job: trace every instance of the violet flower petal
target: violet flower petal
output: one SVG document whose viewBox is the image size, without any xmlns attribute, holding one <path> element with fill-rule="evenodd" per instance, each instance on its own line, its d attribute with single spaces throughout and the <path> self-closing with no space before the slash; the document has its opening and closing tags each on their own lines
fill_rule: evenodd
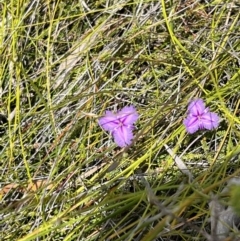
<svg viewBox="0 0 240 241">
<path fill-rule="evenodd" d="M 106 111 L 106 112 L 105 116 L 101 117 L 98 122 L 99 124 L 104 130 L 112 132 L 115 129 L 119 126 L 119 122 L 115 114 L 114 114 L 110 111 Z"/>
<path fill-rule="evenodd" d="M 136 122 L 139 117 L 139 116 L 134 106 L 127 106 L 125 107 L 117 113 L 117 115 L 121 122 L 125 125 L 132 125 Z"/>
<path fill-rule="evenodd" d="M 217 127 L 219 123 L 219 118 L 217 114 L 212 112 L 208 112 L 201 116 L 201 121 L 204 128 L 210 130 L 217 128 Z"/>
<path fill-rule="evenodd" d="M 131 128 L 130 128 L 126 126 L 120 126 L 120 127 L 115 130 L 114 130 L 113 134 L 114 140 L 117 145 L 121 147 L 124 147 L 131 144 L 133 138 L 133 134 Z"/>
<path fill-rule="evenodd" d="M 197 99 L 192 101 L 189 103 L 188 109 L 189 113 L 194 114 L 192 115 L 197 115 L 197 116 L 202 114 L 206 112 L 208 112 L 208 108 L 205 108 L 205 105 L 203 100 L 201 99 Z"/>
<path fill-rule="evenodd" d="M 192 115 L 188 115 L 186 119 L 184 119 L 183 124 L 184 124 L 187 131 L 187 132 L 191 134 L 197 131 L 198 129 L 199 131 L 199 125 L 198 118 Z"/>
</svg>

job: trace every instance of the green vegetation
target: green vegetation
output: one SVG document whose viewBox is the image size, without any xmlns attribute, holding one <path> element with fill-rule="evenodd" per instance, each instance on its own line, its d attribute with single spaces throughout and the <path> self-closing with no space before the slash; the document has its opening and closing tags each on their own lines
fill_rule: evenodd
<svg viewBox="0 0 240 241">
<path fill-rule="evenodd" d="M 217 216 L 222 216 L 210 208 L 222 204 L 226 209 L 230 203 L 239 214 L 238 195 L 239 187 L 225 191 L 228 181 L 239 176 L 240 150 L 240 69 L 240 17 L 238 1 L 183 1 L 161 0 L 157 1 L 139 0 L 103 1 L 55 0 L 3 0 L 0 4 L 0 44 L 1 48 L 0 75 L 1 114 L 0 119 L 0 239 L 12 241 L 49 240 L 104 240 L 139 240 L 143 241 L 160 240 L 221 240 L 218 229 L 213 227 L 218 221 Z M 115 111 L 127 105 L 135 106 L 140 116 L 136 126 L 134 144 L 122 149 L 116 146 L 110 136 L 99 127 L 98 119 L 107 109 Z M 217 113 L 221 119 L 219 127 L 212 131 L 200 131 L 191 135 L 187 133 L 183 125 L 189 101 L 200 96 L 212 111 Z M 239 237 L 236 221 L 235 226 L 228 229 L 224 238 Z"/>
</svg>

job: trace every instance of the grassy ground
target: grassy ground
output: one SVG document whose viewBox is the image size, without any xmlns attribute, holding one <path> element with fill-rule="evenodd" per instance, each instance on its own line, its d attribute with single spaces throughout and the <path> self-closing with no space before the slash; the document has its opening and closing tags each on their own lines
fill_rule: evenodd
<svg viewBox="0 0 240 241">
<path fill-rule="evenodd" d="M 240 34 L 239 1 L 176 1 L 166 0 L 76 1 L 11 0 L 1 2 L 0 33 L 1 58 L 0 65 L 1 96 L 0 183 L 0 240 L 139 240 L 143 241 L 158 240 L 235 240 L 239 240 L 238 222 L 230 218 L 232 225 L 222 237 L 219 232 L 219 218 L 232 201 L 234 210 L 238 210 L 238 192 L 224 191 L 228 182 L 239 176 L 240 130 L 239 106 L 240 102 Z M 107 110 L 116 110 L 130 104 L 135 106 L 140 115 L 135 132 L 136 138 L 131 146 L 123 149 L 117 148 L 111 137 L 100 128 L 97 120 Z M 212 111 L 216 112 L 221 119 L 218 129 L 211 131 L 200 131 L 189 136 L 183 125 L 188 102 L 195 97 L 201 97 Z M 229 215 L 236 216 L 232 210 Z"/>
</svg>

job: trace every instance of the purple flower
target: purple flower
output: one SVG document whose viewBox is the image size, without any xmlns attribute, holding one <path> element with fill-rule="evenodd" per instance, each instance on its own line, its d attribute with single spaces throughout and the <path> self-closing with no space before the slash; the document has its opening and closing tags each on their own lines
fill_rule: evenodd
<svg viewBox="0 0 240 241">
<path fill-rule="evenodd" d="M 120 147 L 124 147 L 131 144 L 133 138 L 133 134 L 132 130 L 134 129 L 134 125 L 133 125 L 137 120 L 139 116 L 136 110 L 133 106 L 127 106 L 122 109 L 115 114 L 114 113 L 110 111 L 106 111 L 105 116 L 101 117 L 99 120 L 99 124 L 104 130 L 108 131 L 113 135 L 115 143 Z"/>
<path fill-rule="evenodd" d="M 201 99 L 197 99 L 192 101 L 191 101 L 188 107 L 188 115 L 186 119 L 184 119 L 183 124 L 185 125 L 187 132 L 192 134 L 193 133 L 199 130 L 204 129 L 211 130 L 218 127 L 219 122 L 219 118 L 217 114 L 209 111 L 209 108 L 206 108 L 203 100 Z"/>
</svg>

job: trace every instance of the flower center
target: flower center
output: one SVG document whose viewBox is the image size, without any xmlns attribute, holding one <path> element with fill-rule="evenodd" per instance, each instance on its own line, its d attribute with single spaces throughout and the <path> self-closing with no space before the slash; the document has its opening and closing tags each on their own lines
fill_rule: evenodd
<svg viewBox="0 0 240 241">
<path fill-rule="evenodd" d="M 120 119 L 119 122 L 119 127 L 123 126 L 124 124 Z"/>
</svg>

